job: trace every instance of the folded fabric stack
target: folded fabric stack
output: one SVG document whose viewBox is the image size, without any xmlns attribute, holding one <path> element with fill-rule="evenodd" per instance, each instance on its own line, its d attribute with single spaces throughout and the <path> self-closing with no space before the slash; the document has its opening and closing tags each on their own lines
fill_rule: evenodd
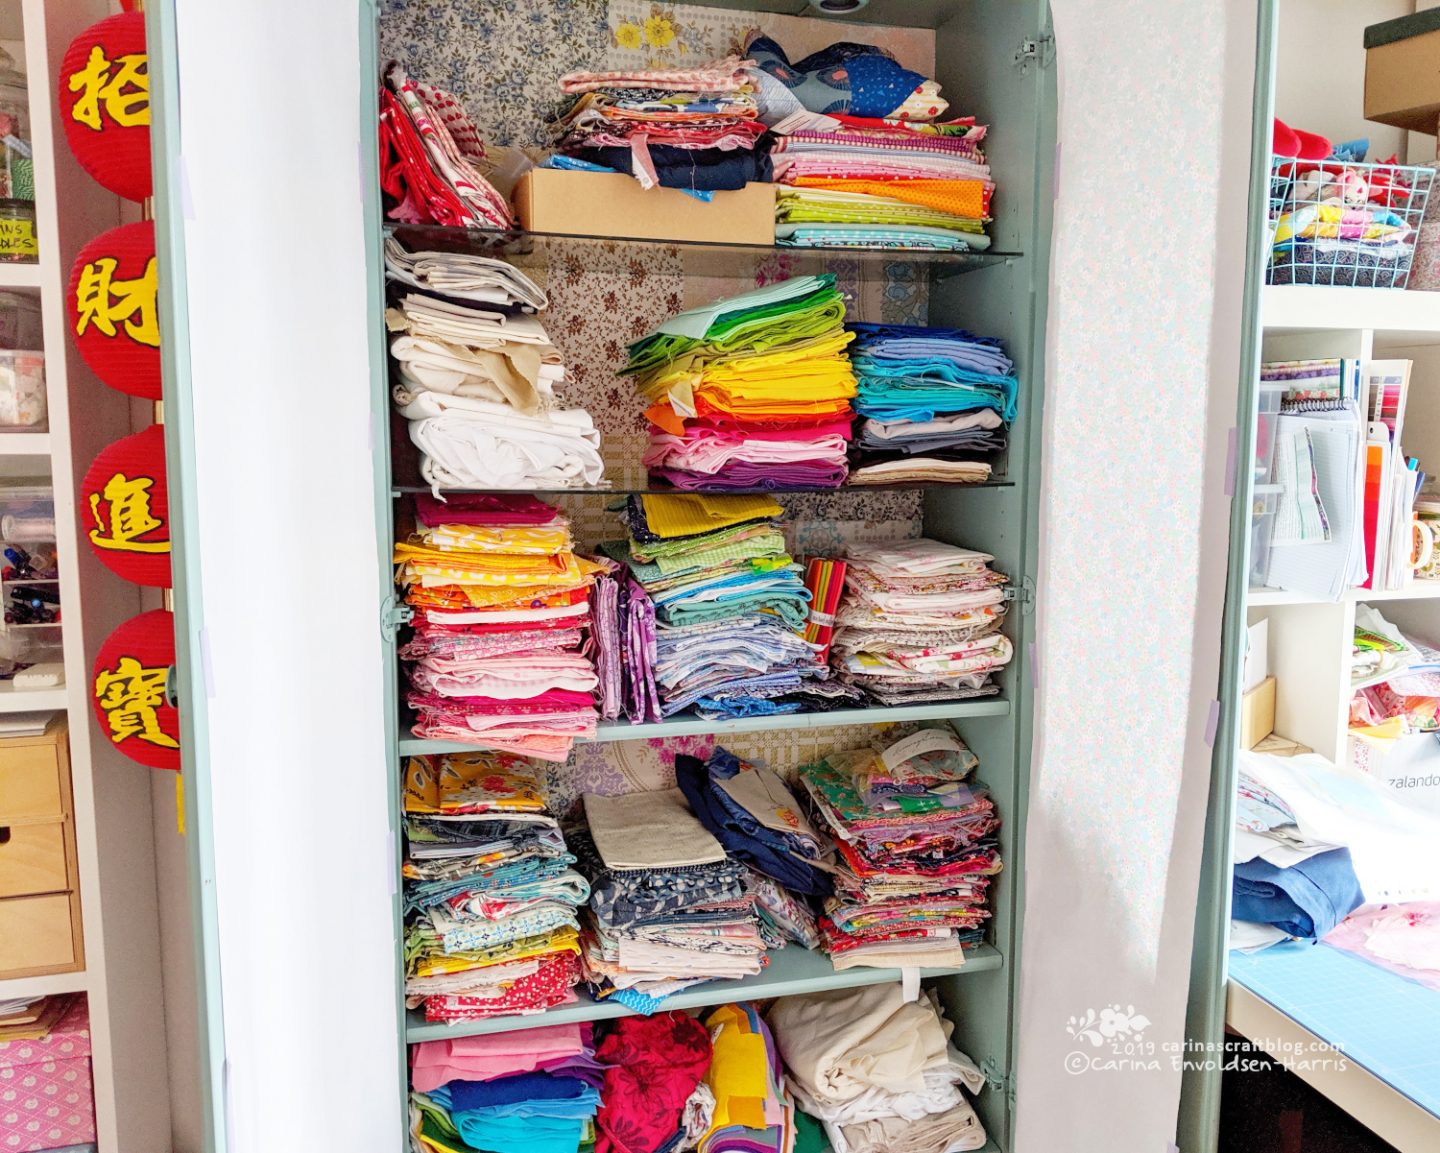
<svg viewBox="0 0 1440 1153">
<path fill-rule="evenodd" d="M 796 893 L 818 897 L 827 896 L 833 891 L 829 863 L 834 851 L 807 821 L 799 804 L 782 779 L 770 768 L 746 762 L 718 746 L 707 761 L 684 755 L 675 757 L 676 781 L 695 815 L 731 856 Z"/>
<path fill-rule="evenodd" d="M 766 962 L 766 944 L 759 931 L 754 901 L 747 890 L 745 866 L 732 859 L 689 810 L 679 789 L 609 797 L 587 794 L 582 798 L 588 829 L 572 831 L 570 841 L 591 884 L 590 908 L 582 941 L 582 968 L 596 998 L 612 998 L 641 1013 L 651 1013 L 668 996 L 688 986 L 715 979 L 735 979 L 759 973 Z"/>
<path fill-rule="evenodd" d="M 559 153 L 608 169 L 633 174 L 645 189 L 660 186 L 700 191 L 735 190 L 750 182 L 769 182 L 771 174 L 766 126 L 758 120 L 752 67 L 736 56 L 691 68 L 603 72 L 575 72 L 560 78 L 561 91 L 575 98 L 551 128 Z"/>
<path fill-rule="evenodd" d="M 794 1101 L 782 1075 L 779 1053 L 768 1025 L 751 1003 L 720 1005 L 707 1016 L 705 1024 L 712 1038 L 713 1054 L 705 1079 L 715 1099 L 711 1126 L 698 1143 L 699 1153 L 793 1153 L 796 1135 Z"/>
<path fill-rule="evenodd" d="M 978 761 L 951 729 L 923 729 L 887 747 L 833 753 L 820 762 L 803 767 L 800 774 L 819 821 L 837 843 L 840 867 L 819 928 L 836 969 L 853 967 L 956 966 L 963 964 L 964 949 L 981 943 L 990 878 L 1002 868 L 995 834 L 1000 821 L 985 786 L 966 783 Z"/>
<path fill-rule="evenodd" d="M 576 999 L 572 988 L 580 978 L 577 907 L 589 899 L 589 885 L 577 871 L 556 819 L 549 812 L 542 768 L 517 756 L 498 753 L 409 758 L 404 771 L 407 854 L 402 870 L 406 913 L 406 997 L 409 1008 L 424 1004 L 426 1019 L 444 1021 L 538 1012 Z"/>
<path fill-rule="evenodd" d="M 594 738 L 597 717 L 593 697 L 598 681 L 592 662 L 580 649 L 590 610 L 589 595 L 599 564 L 574 555 L 568 522 L 556 509 L 530 496 L 455 494 L 445 503 L 423 494 L 416 497 L 416 533 L 394 549 L 399 581 L 414 612 L 414 637 L 400 649 L 412 685 L 406 700 L 417 713 L 416 736 L 462 741 L 564 762 L 576 737 Z"/>
<path fill-rule="evenodd" d="M 858 381 L 857 411 L 851 484 L 926 482 L 979 483 L 989 479 L 992 466 L 983 459 L 1001 453 L 1007 445 L 1006 427 L 1016 414 L 1017 383 L 1013 364 L 998 338 L 975 336 L 962 330 L 898 325 L 850 324 L 855 337 L 850 360 Z"/>
<path fill-rule="evenodd" d="M 760 117 L 778 132 L 773 155 L 777 195 L 777 243 L 784 245 L 946 250 L 983 250 L 990 245 L 985 231 L 994 187 L 980 144 L 987 130 L 969 118 L 936 123 L 947 107 L 935 82 L 904 68 L 879 47 L 841 42 L 792 65 L 779 44 L 758 32 L 751 35 L 745 51 L 758 66 Z"/>
<path fill-rule="evenodd" d="M 784 998 L 776 1002 L 768 1014 L 799 1108 L 822 1122 L 833 1153 L 957 1153 L 984 1148 L 987 1136 L 963 1090 L 977 1094 L 986 1082 L 978 1066 L 950 1042 L 955 1027 L 944 1016 L 932 992 L 917 1001 L 905 1001 L 900 987 L 894 983 Z"/>
<path fill-rule="evenodd" d="M 646 402 L 652 440 L 643 460 L 654 477 L 682 489 L 783 489 L 837 487 L 844 482 L 855 380 L 845 350 L 852 338 L 843 328 L 845 304 L 831 274 L 792 278 L 676 315 L 631 347 L 626 368 Z"/>
<path fill-rule="evenodd" d="M 765 496 L 707 496 L 686 494 L 630 497 L 623 514 L 631 533 L 629 540 L 601 543 L 602 551 L 626 564 L 653 607 L 656 619 L 654 657 L 650 662 L 661 714 L 666 717 L 692 706 L 705 718 L 794 712 L 806 707 L 823 708 L 854 700 L 854 690 L 829 678 L 829 668 L 816 660 L 817 649 L 796 632 L 805 625 L 809 596 L 777 522 L 784 509 Z"/>
<path fill-rule="evenodd" d="M 410 253 L 391 237 L 385 247 L 387 278 L 406 289 L 386 312 L 386 324 L 393 337 L 390 350 L 398 369 L 392 397 L 421 456 L 421 474 L 438 494 L 442 488 L 561 488 L 598 485 L 603 475 L 599 433 L 585 409 L 560 407 L 555 390 L 565 381 L 565 365 L 534 312 L 548 303 L 545 293 L 520 270 L 495 259 L 439 252 Z"/>
<path fill-rule="evenodd" d="M 423 1042 L 411 1048 L 410 1129 L 419 1153 L 466 1153 L 473 1148 L 502 1153 L 571 1153 L 595 1139 L 595 1120 L 605 1068 L 597 1058 L 591 1023 L 548 1026 L 524 1031 Z"/>
<path fill-rule="evenodd" d="M 998 631 L 1004 614 L 1003 575 L 988 567 L 993 556 L 924 538 L 893 544 L 851 546 L 847 555 L 846 587 L 830 657 L 842 680 L 859 686 L 886 705 L 991 695 L 1000 691 L 990 680 L 992 672 L 1005 666 L 1013 656 L 1013 644 Z"/>
<path fill-rule="evenodd" d="M 434 223 L 451 227 L 508 229 L 514 226 L 514 217 L 504 196 L 487 179 L 491 166 L 478 130 L 453 95 L 441 89 L 412 80 L 399 63 L 392 63 L 386 70 L 380 97 L 379 121 L 381 186 L 390 203 L 387 214 L 390 219 L 410 223 Z"/>
</svg>

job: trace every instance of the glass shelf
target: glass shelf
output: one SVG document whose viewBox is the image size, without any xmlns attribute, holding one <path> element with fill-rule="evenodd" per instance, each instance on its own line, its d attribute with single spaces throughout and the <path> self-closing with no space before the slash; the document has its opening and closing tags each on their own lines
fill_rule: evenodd
<svg viewBox="0 0 1440 1153">
<path fill-rule="evenodd" d="M 766 495 L 782 500 L 788 496 L 809 495 L 827 496 L 904 491 L 956 490 L 1014 488 L 1015 482 L 1004 477 L 981 483 L 907 482 L 883 485 L 844 485 L 840 487 L 806 487 L 778 490 L 763 487 L 687 490 L 666 486 L 600 488 L 540 488 L 518 489 L 474 488 L 442 488 L 441 494 L 527 495 L 541 497 L 622 497 L 630 495 L 703 495 L 707 496 Z M 431 488 L 423 484 L 399 484 L 392 487 L 392 498 L 431 492 Z"/>
<path fill-rule="evenodd" d="M 811 248 L 621 237 L 461 228 L 437 225 L 388 222 L 384 229 L 409 249 L 464 252 L 503 258 L 520 267 L 548 264 L 552 256 L 583 256 L 599 248 L 619 246 L 635 250 L 631 270 L 637 276 L 649 275 L 653 251 L 662 247 L 679 251 L 688 275 L 753 277 L 758 260 L 782 260 L 788 274 L 824 271 L 848 263 L 858 265 L 863 274 L 881 275 L 892 265 L 929 265 L 939 279 L 1020 259 L 1024 253 L 1010 251 L 958 252 L 916 249 Z"/>
<path fill-rule="evenodd" d="M 665 999 L 663 1009 L 690 1009 L 755 999 L 764 999 L 898 982 L 902 976 L 901 969 L 861 967 L 835 970 L 827 955 L 791 945 L 769 953 L 769 964 L 760 974 L 737 980 L 717 980 L 686 989 Z M 634 1011 L 613 1000 L 596 1002 L 581 988 L 576 990 L 578 1001 L 534 1014 L 513 1015 L 454 1022 L 427 1022 L 419 1009 L 407 1013 L 406 1041 L 410 1043 L 523 1030 L 544 1026 L 636 1016 Z M 963 967 L 920 969 L 922 978 L 962 975 L 1001 969 L 1004 958 L 994 946 L 981 945 L 968 952 Z"/>
<path fill-rule="evenodd" d="M 938 720 L 1009 715 L 1010 701 L 996 695 L 935 703 L 888 707 L 878 706 L 817 712 L 707 720 L 689 714 L 654 723 L 638 724 L 626 721 L 603 722 L 597 726 L 596 742 L 610 742 L 668 737 L 802 729 L 836 728 L 851 725 L 883 725 L 907 721 Z M 401 756 L 481 751 L 485 746 L 481 744 L 425 739 L 407 734 L 398 741 L 398 751 Z"/>
</svg>

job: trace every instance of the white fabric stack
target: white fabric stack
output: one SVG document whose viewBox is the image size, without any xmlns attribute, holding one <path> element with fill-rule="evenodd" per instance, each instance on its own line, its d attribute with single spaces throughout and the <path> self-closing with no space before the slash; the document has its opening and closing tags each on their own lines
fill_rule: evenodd
<svg viewBox="0 0 1440 1153">
<path fill-rule="evenodd" d="M 446 488 L 509 489 L 588 487 L 600 484 L 603 474 L 599 433 L 585 409 L 561 407 L 555 391 L 565 380 L 565 365 L 534 312 L 548 303 L 545 293 L 519 269 L 489 258 L 440 252 L 410 253 L 392 238 L 386 241 L 387 278 L 422 291 L 404 293 L 385 315 L 398 375 L 392 392 L 398 410 L 410 423 L 409 436 L 422 453 L 421 474 L 437 493 Z"/>
<path fill-rule="evenodd" d="M 949 1044 L 954 1025 L 944 1018 L 932 993 L 907 1003 L 897 983 L 783 998 L 775 1002 L 768 1022 L 787 1067 L 789 1085 L 802 1109 L 822 1122 L 834 1153 L 957 1153 L 984 1148 L 987 1134 L 961 1088 L 977 1093 L 985 1078 L 972 1060 Z"/>
</svg>

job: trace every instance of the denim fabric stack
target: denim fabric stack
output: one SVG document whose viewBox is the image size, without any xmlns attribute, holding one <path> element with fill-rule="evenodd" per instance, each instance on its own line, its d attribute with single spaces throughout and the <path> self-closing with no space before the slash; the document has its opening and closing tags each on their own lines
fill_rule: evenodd
<svg viewBox="0 0 1440 1153">
<path fill-rule="evenodd" d="M 612 998 L 641 1013 L 652 1012 L 668 996 L 688 986 L 714 979 L 735 979 L 759 973 L 765 963 L 766 943 L 760 932 L 754 902 L 747 889 L 745 865 L 733 859 L 688 809 L 679 789 L 609 797 L 585 794 L 584 807 L 588 830 L 572 832 L 570 840 L 593 888 L 582 943 L 583 971 L 596 998 Z"/>
<path fill-rule="evenodd" d="M 603 543 L 602 550 L 626 564 L 653 605 L 657 620 L 653 671 L 662 714 L 667 717 L 692 706 L 705 718 L 787 713 L 853 699 L 855 691 L 830 679 L 828 668 L 817 660 L 817 650 L 796 631 L 805 625 L 809 597 L 800 566 L 792 561 L 778 523 L 784 509 L 770 497 L 685 495 L 631 496 L 623 514 L 631 533 L 629 540 Z"/>
</svg>

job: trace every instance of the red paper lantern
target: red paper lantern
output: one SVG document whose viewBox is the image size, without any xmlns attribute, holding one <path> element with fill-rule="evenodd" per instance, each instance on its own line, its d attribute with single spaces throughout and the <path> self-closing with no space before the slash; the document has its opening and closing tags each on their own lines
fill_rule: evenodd
<svg viewBox="0 0 1440 1153">
<path fill-rule="evenodd" d="M 150 400 L 161 399 L 161 381 L 155 244 L 153 222 L 127 224 L 101 234 L 83 248 L 72 267 L 67 303 L 72 333 L 83 359 L 105 383 L 128 394 Z"/>
<path fill-rule="evenodd" d="M 69 146 L 82 168 L 104 188 L 132 200 L 140 201 L 152 195 L 150 140 L 150 103 L 144 15 L 135 11 L 107 17 L 85 30 L 72 41 L 62 61 L 59 76 L 58 107 Z"/>
<path fill-rule="evenodd" d="M 176 650 L 172 614 L 162 609 L 139 614 L 118 627 L 101 648 L 95 662 L 92 679 L 92 697 L 99 726 L 115 747 L 136 762 L 158 769 L 181 769 L 179 716 L 176 708 L 168 703 L 166 687 Z"/>
<path fill-rule="evenodd" d="M 80 523 L 85 526 L 91 546 L 102 563 L 129 582 L 152 587 L 171 587 L 170 539 L 163 425 L 155 425 L 111 444 L 98 455 L 84 477 L 81 488 Z"/>
</svg>

